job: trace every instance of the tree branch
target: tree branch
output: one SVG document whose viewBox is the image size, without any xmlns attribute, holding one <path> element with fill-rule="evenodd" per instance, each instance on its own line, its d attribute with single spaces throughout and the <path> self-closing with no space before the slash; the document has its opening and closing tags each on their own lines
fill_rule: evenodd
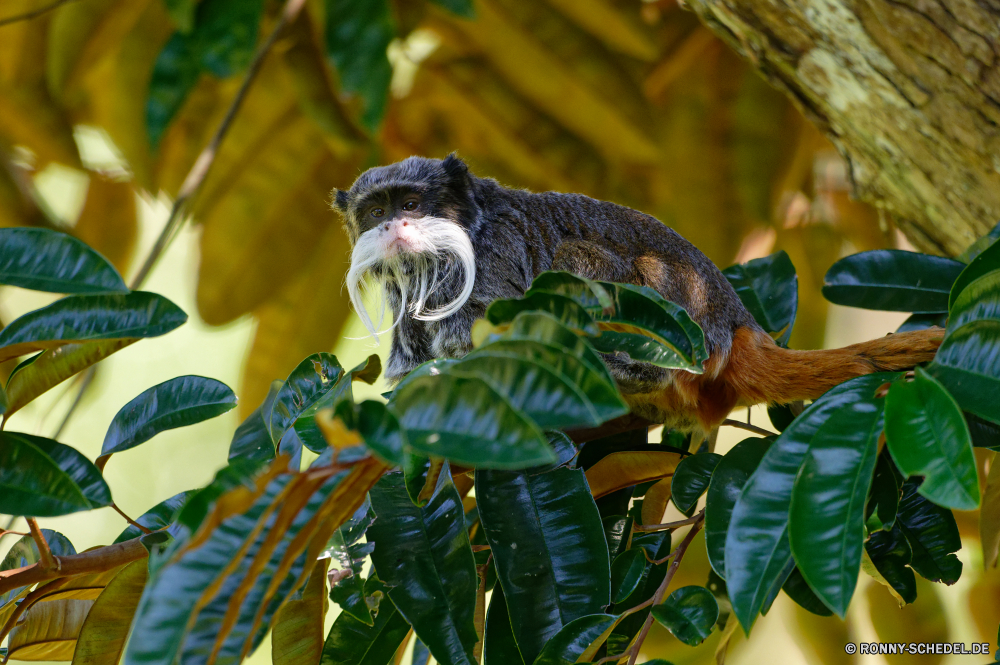
<svg viewBox="0 0 1000 665">
<path fill-rule="evenodd" d="M 116 567 L 147 557 L 148 553 L 138 538 L 73 555 L 59 557 L 60 570 L 44 568 L 40 563 L 14 569 L 0 571 L 0 595 L 13 589 L 54 579 L 108 571 Z"/>
<path fill-rule="evenodd" d="M 766 436 L 777 436 L 777 433 L 751 424 L 749 422 L 745 423 L 731 419 L 727 419 L 722 422 L 722 426 L 728 426 L 741 429 Z"/>
<path fill-rule="evenodd" d="M 0 19 L 0 27 L 21 21 L 30 20 L 57 8 L 64 4 L 75 1 L 76 0 L 57 0 L 50 4 L 29 12 Z"/>
<path fill-rule="evenodd" d="M 672 529 L 691 524 L 693 524 L 698 521 L 703 517 L 703 511 L 687 519 L 672 522 L 652 525 L 633 525 L 633 529 L 636 531 L 646 532 L 653 531 L 660 531 L 668 529 Z"/>
<path fill-rule="evenodd" d="M 41 532 L 36 520 L 33 518 L 26 518 L 28 523 L 31 535 L 39 552 L 40 558 L 39 565 L 48 570 L 58 570 L 60 564 L 53 555 L 44 536 Z"/>
</svg>

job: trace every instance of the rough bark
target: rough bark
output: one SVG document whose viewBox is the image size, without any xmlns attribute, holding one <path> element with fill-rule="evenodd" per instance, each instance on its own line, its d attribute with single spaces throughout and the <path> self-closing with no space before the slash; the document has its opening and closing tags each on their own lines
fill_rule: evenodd
<svg viewBox="0 0 1000 665">
<path fill-rule="evenodd" d="M 902 231 L 921 250 L 954 255 L 992 228 L 1000 218 L 1000 0 L 687 0 L 690 7 L 714 31 L 750 62 L 774 85 L 785 92 L 835 144 L 848 161 L 856 196 L 891 214 Z"/>
</svg>

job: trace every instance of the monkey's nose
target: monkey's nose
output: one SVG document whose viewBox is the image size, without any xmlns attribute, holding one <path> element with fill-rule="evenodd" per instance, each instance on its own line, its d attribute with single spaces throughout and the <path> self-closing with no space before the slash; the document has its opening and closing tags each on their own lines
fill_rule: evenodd
<svg viewBox="0 0 1000 665">
<path fill-rule="evenodd" d="M 385 222 L 387 223 L 384 223 L 383 228 L 384 230 L 388 231 L 390 227 L 390 223 L 389 222 Z"/>
</svg>

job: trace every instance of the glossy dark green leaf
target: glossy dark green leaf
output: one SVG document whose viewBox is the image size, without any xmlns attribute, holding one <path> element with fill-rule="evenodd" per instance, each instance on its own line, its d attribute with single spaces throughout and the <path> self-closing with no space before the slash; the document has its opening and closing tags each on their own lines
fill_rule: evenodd
<svg viewBox="0 0 1000 665">
<path fill-rule="evenodd" d="M 671 499 L 680 511 L 686 514 L 694 507 L 700 497 L 708 488 L 713 472 L 724 456 L 714 453 L 701 453 L 683 458 L 679 463 L 671 481 Z"/>
<path fill-rule="evenodd" d="M 957 257 L 962 262 L 968 263 L 975 259 L 980 253 L 1000 239 L 1000 223 L 997 223 L 987 234 L 979 238 L 966 248 L 964 252 Z"/>
<path fill-rule="evenodd" d="M 0 513 L 33 517 L 54 517 L 111 505 L 112 500 L 110 490 L 96 467 L 85 457 L 74 449 L 50 439 L 15 432 L 0 432 Z"/>
<path fill-rule="evenodd" d="M 668 565 L 656 565 L 647 562 L 636 589 L 623 601 L 614 605 L 612 612 L 619 615 L 652 598 L 662 582 L 667 572 Z M 651 533 L 634 533 L 632 539 L 632 549 L 644 549 L 649 559 L 658 560 L 665 558 L 673 548 L 669 531 Z M 627 645 L 639 632 L 649 613 L 647 608 L 632 613 L 622 618 L 609 638 L 609 649 L 613 648 L 611 643 L 620 642 Z"/>
<path fill-rule="evenodd" d="M 625 551 L 614 559 L 611 568 L 611 578 L 612 600 L 615 604 L 625 600 L 636 588 L 641 580 L 646 562 L 646 558 L 642 549 L 638 548 Z"/>
<path fill-rule="evenodd" d="M 343 417 L 346 412 L 353 413 L 353 421 L 346 424 L 349 428 L 354 429 L 360 434 L 366 447 L 382 460 L 391 466 L 400 466 L 404 463 L 406 442 L 406 438 L 397 418 L 384 403 L 373 400 L 367 400 L 357 405 L 344 401 L 337 409 L 337 415 Z"/>
<path fill-rule="evenodd" d="M 524 665 L 524 661 L 516 643 L 512 629 L 506 601 L 504 597 L 502 587 L 498 585 L 494 587 L 486 619 L 483 658 L 484 665 Z"/>
<path fill-rule="evenodd" d="M 872 399 L 846 405 L 833 412 L 814 434 L 793 488 L 789 516 L 789 539 L 794 558 L 802 575 L 823 602 L 841 618 L 845 615 L 856 585 L 862 557 L 866 501 L 877 458 L 877 442 L 884 425 L 884 400 Z"/>
<path fill-rule="evenodd" d="M 735 446 L 721 459 L 713 472 L 706 496 L 705 537 L 709 561 L 712 567 L 720 577 L 725 578 L 725 551 L 726 539 L 734 506 L 746 482 L 756 469 L 771 443 L 772 439 L 747 438 Z"/>
<path fill-rule="evenodd" d="M 324 644 L 320 665 L 388 665 L 410 630 L 410 626 L 402 615 L 391 602 L 384 601 L 381 605 L 373 626 L 366 625 L 347 613 L 338 615 Z"/>
<path fill-rule="evenodd" d="M 986 274 L 965 286 L 953 303 L 948 322 L 948 330 L 956 330 L 970 322 L 980 320 L 987 320 L 1000 321 L 1000 270 L 995 270 Z"/>
<path fill-rule="evenodd" d="M 891 529 L 895 521 L 900 496 L 899 483 L 888 455 L 883 452 L 878 459 L 866 508 L 866 528 L 870 531 L 876 531 L 882 529 Z"/>
<path fill-rule="evenodd" d="M 549 292 L 569 297 L 585 308 L 604 310 L 613 308 L 614 304 L 610 296 L 600 283 L 565 271 L 548 271 L 540 274 L 533 280 L 530 287 L 526 292 L 526 296 L 538 292 Z"/>
<path fill-rule="evenodd" d="M 822 294 L 833 303 L 867 309 L 921 313 L 948 311 L 948 297 L 953 283 L 966 265 L 953 259 L 900 250 L 873 250 L 852 255 L 835 262 L 826 275 Z"/>
<path fill-rule="evenodd" d="M 954 553 L 962 547 L 957 525 L 951 511 L 936 505 L 918 493 L 919 483 L 916 479 L 910 479 L 903 484 L 897 517 L 897 522 L 912 551 L 911 567 L 924 578 L 935 582 L 940 581 L 950 585 L 959 580 L 963 565 Z"/>
<path fill-rule="evenodd" d="M 576 662 L 588 647 L 602 636 L 615 622 L 617 617 L 606 614 L 595 614 L 578 618 L 566 625 L 546 643 L 532 665 L 571 665 Z"/>
<path fill-rule="evenodd" d="M 487 468 L 523 468 L 555 461 L 555 456 L 540 429 L 522 413 L 515 409 L 487 383 L 480 379 L 439 374 L 423 376 L 397 387 L 389 407 L 398 417 L 409 445 L 421 454 L 446 458 L 464 466 Z"/>
<path fill-rule="evenodd" d="M 570 297 L 546 291 L 538 291 L 518 299 L 500 299 L 493 302 L 486 311 L 486 318 L 495 325 L 511 322 L 522 312 L 539 312 L 548 314 L 577 334 L 594 336 L 600 332 L 593 318 L 583 307 Z"/>
<path fill-rule="evenodd" d="M 19 317 L 0 332 L 0 362 L 36 351 L 53 348 L 69 343 L 99 340 L 146 338 L 162 335 L 178 327 L 187 320 L 187 315 L 172 302 L 157 294 L 138 291 L 123 295 L 79 295 L 69 296 Z"/>
<path fill-rule="evenodd" d="M 978 279 L 993 271 L 1000 270 L 1000 243 L 994 242 L 978 254 L 960 274 L 953 284 L 950 292 L 949 303 L 949 311 L 953 308 L 957 299 L 964 289 Z"/>
<path fill-rule="evenodd" d="M 372 561 L 379 576 L 389 587 L 389 597 L 431 651 L 437 661 L 445 665 L 474 664 L 473 649 L 478 639 L 474 621 L 478 577 L 465 523 L 462 501 L 451 480 L 450 472 L 446 469 L 441 473 L 434 495 L 422 509 L 412 503 L 399 473 L 385 474 L 370 492 L 372 506 L 377 518 L 368 529 L 368 540 L 374 543 Z"/>
<path fill-rule="evenodd" d="M 358 94 L 364 102 L 363 123 L 371 132 L 377 128 L 385 111 L 392 71 L 387 55 L 387 47 L 397 35 L 388 0 L 370 0 L 366 2 L 356 2 L 352 0 L 325 0 L 326 14 L 326 53 L 335 65 L 343 89 L 348 92 Z"/>
<path fill-rule="evenodd" d="M 183 534 L 158 557 L 138 607 L 133 634 L 143 634 L 143 639 L 129 641 L 124 663 L 205 662 L 205 653 L 217 652 L 217 662 L 239 662 L 263 640 L 280 606 L 305 584 L 314 560 L 305 549 L 312 548 L 314 554 L 323 543 L 311 543 L 323 530 L 318 524 L 323 516 L 335 517 L 334 499 L 344 482 L 354 482 L 350 469 L 328 475 L 312 476 L 284 471 L 279 464 L 250 479 L 252 489 L 227 495 L 229 508 L 211 513 L 212 522 L 193 540 Z M 203 499 L 200 492 L 191 497 L 177 518 L 180 525 L 196 510 L 195 503 Z M 227 616 L 225 630 L 220 630 L 220 618 Z"/>
<path fill-rule="evenodd" d="M 539 427 L 546 429 L 558 429 L 572 427 L 595 427 L 606 421 L 628 413 L 628 408 L 613 384 L 606 382 L 604 377 L 591 369 L 582 361 L 552 346 L 540 342 L 501 340 L 485 345 L 449 367 L 446 371 L 455 376 L 476 376 L 487 382 L 515 408 L 532 418 Z"/>
<path fill-rule="evenodd" d="M 875 568 L 900 596 L 907 603 L 913 603 L 917 596 L 916 580 L 913 570 L 907 565 L 911 562 L 912 554 L 911 549 L 901 530 L 897 524 L 892 529 L 874 532 L 865 544 L 866 550 Z"/>
<path fill-rule="evenodd" d="M 195 532 L 212 509 L 217 499 L 229 491 L 238 487 L 253 488 L 255 478 L 260 475 L 265 467 L 265 462 L 243 458 L 232 459 L 228 465 L 217 471 L 212 481 L 206 486 L 192 492 L 176 515 L 175 522 L 182 530 L 183 537 L 187 537 Z"/>
<path fill-rule="evenodd" d="M 558 349 L 560 353 L 575 357 L 604 379 L 606 383 L 613 385 L 614 380 L 600 356 L 590 345 L 568 327 L 559 322 L 555 317 L 546 312 L 529 311 L 518 314 L 504 333 L 496 337 L 503 340 L 540 342 L 550 347 Z"/>
<path fill-rule="evenodd" d="M 69 294 L 128 293 L 128 289 L 118 272 L 107 259 L 78 239 L 60 232 L 42 228 L 0 228 L 0 283 L 40 291 Z"/>
<path fill-rule="evenodd" d="M 789 510 L 794 482 L 803 464 L 813 436 L 835 411 L 846 405 L 870 400 L 878 386 L 894 378 L 896 374 L 879 373 L 855 378 L 831 389 L 804 411 L 772 444 L 747 482 L 733 508 L 725 546 L 725 577 L 733 608 L 745 631 L 749 631 L 766 600 L 775 597 L 792 567 L 792 557 L 788 534 Z"/>
<path fill-rule="evenodd" d="M 795 417 L 795 415 L 790 405 L 769 405 L 767 409 L 768 416 L 773 426 L 779 433 L 784 431 L 791 424 Z"/>
<path fill-rule="evenodd" d="M 915 330 L 923 330 L 932 327 L 945 327 L 947 320 L 947 313 L 924 313 L 922 314 L 912 314 L 897 328 L 896 332 L 905 332 Z"/>
<path fill-rule="evenodd" d="M 247 67 L 253 57 L 264 0 L 207 0 L 199 3 L 194 14 L 193 27 L 188 31 L 184 25 L 171 37 L 158 56 L 153 68 L 146 107 L 146 128 L 151 146 L 157 147 L 162 136 L 194 86 L 201 72 L 206 71 L 220 78 L 230 77 Z"/>
<path fill-rule="evenodd" d="M 370 433 L 379 434 L 375 430 L 393 426 L 391 414 L 384 422 L 380 418 L 386 415 L 384 408 L 378 412 L 370 406 L 363 409 L 354 405 L 353 382 L 359 380 L 371 385 L 378 377 L 381 372 L 381 364 L 378 356 L 373 354 L 362 363 L 347 372 L 343 372 L 333 385 L 322 391 L 296 417 L 292 426 L 303 445 L 311 451 L 321 455 L 329 449 L 329 445 L 316 421 L 316 416 L 320 411 L 337 407 L 337 415 L 342 418 L 349 429 L 357 429 L 364 425 Z M 339 408 L 345 403 L 349 403 L 350 407 Z M 398 433 L 398 422 L 394 427 Z M 380 422 L 372 421 L 373 416 Z M 361 417 L 362 410 L 366 414 Z"/>
<path fill-rule="evenodd" d="M 692 585 L 677 589 L 666 598 L 663 603 L 652 608 L 652 615 L 677 638 L 689 646 L 697 646 L 709 636 L 719 616 L 719 609 L 717 601 L 709 590 L 700 586 Z"/>
<path fill-rule="evenodd" d="M 427 647 L 419 638 L 414 638 L 414 646 L 411 658 L 411 665 L 428 665 L 431 657 L 430 651 Z"/>
<path fill-rule="evenodd" d="M 505 595 L 515 638 L 526 663 L 533 662 L 547 641 L 565 625 L 583 616 L 601 613 L 610 602 L 610 571 L 607 548 L 598 511 L 588 488 L 583 470 L 560 468 L 536 475 L 496 471 L 476 470 L 476 497 L 483 529 L 491 547 L 500 583 Z"/>
<path fill-rule="evenodd" d="M 0 416 L 6 413 L 9 406 L 9 402 L 6 391 L 0 383 Z"/>
<path fill-rule="evenodd" d="M 969 413 L 965 413 L 966 421 L 969 428 L 974 447 L 988 448 L 994 450 L 1000 449 L 1000 425 L 991 422 Z"/>
<path fill-rule="evenodd" d="M 432 473 L 438 474 L 441 470 L 441 460 L 437 458 L 437 465 L 428 457 L 412 453 L 405 453 L 401 467 L 407 492 L 414 505 L 421 506 L 425 505 L 430 498 L 425 495 L 422 499 L 420 495 L 428 485 L 428 479 L 432 480 L 431 486 L 436 485 L 437 477 L 430 478 Z"/>
<path fill-rule="evenodd" d="M 275 398 L 283 383 L 282 381 L 273 381 L 263 403 L 255 409 L 237 428 L 231 442 L 228 457 L 230 461 L 240 458 L 264 462 L 274 459 L 276 452 L 276 447 L 268 430 L 266 415 L 270 413 Z"/>
<path fill-rule="evenodd" d="M 787 346 L 795 319 L 797 309 L 798 281 L 795 268 L 787 254 L 782 250 L 768 256 L 732 266 L 724 270 L 723 274 L 731 283 L 740 299 L 753 316 L 756 322 L 782 346 Z"/>
<path fill-rule="evenodd" d="M 652 338 L 642 334 L 606 330 L 598 337 L 590 341 L 594 348 L 603 353 L 626 353 L 632 361 L 648 363 L 668 369 L 701 370 L 699 366 L 683 356 L 680 352 Z"/>
<path fill-rule="evenodd" d="M 288 429 L 294 424 L 296 420 L 334 388 L 345 371 L 333 355 L 325 352 L 313 354 L 302 361 L 289 375 L 275 396 L 268 420 L 268 427 L 273 441 L 277 443 Z"/>
<path fill-rule="evenodd" d="M 192 490 L 179 493 L 159 503 L 134 520 L 151 531 L 164 530 L 172 536 L 177 537 L 181 530 L 174 525 L 175 518 L 188 499 L 196 492 Z M 115 539 L 114 543 L 120 543 L 143 535 L 142 531 L 135 526 L 130 525 Z"/>
<path fill-rule="evenodd" d="M 932 363 L 927 367 L 927 371 L 941 382 L 962 408 L 993 422 L 1000 423 L 1000 400 L 995 399 L 1000 392 L 1000 320 L 981 320 L 968 323 L 957 329 L 948 332 Z"/>
<path fill-rule="evenodd" d="M 527 472 L 533 475 L 544 473 L 561 466 L 566 466 L 576 458 L 578 451 L 576 444 L 564 432 L 556 430 L 547 430 L 545 433 L 547 440 L 556 456 L 556 460 L 552 463 L 527 469 Z"/>
<path fill-rule="evenodd" d="M 69 344 L 40 352 L 19 364 L 11 374 L 8 380 L 7 391 L 9 402 L 7 413 L 8 417 L 39 396 L 66 380 L 116 352 L 138 341 L 137 339 L 119 339 L 114 340 Z"/>
<path fill-rule="evenodd" d="M 904 476 L 924 476 L 918 492 L 940 506 L 971 511 L 979 506 L 980 496 L 976 462 L 970 433 L 961 410 L 942 385 L 918 366 L 913 382 L 898 380 L 891 385 L 886 401 L 885 433 L 889 450 L 897 467 Z"/>
<path fill-rule="evenodd" d="M 359 543 L 375 518 L 370 502 L 367 498 L 364 503 L 349 520 L 335 530 L 320 558 L 328 557 L 332 559 L 331 569 L 333 577 L 339 578 L 331 586 L 330 597 L 346 612 L 367 625 L 373 625 L 372 608 L 369 603 L 365 588 L 366 582 L 362 575 L 365 560 L 374 547 L 373 543 Z"/>
<path fill-rule="evenodd" d="M 121 452 L 142 444 L 161 432 L 194 424 L 216 417 L 233 409 L 237 403 L 237 397 L 230 388 L 223 383 L 214 379 L 198 376 L 181 376 L 159 384 L 143 392 L 119 410 L 112 422 L 105 437 L 97 464 L 101 468 L 111 454 Z"/>
<path fill-rule="evenodd" d="M 795 602 L 801 607 L 814 614 L 821 616 L 830 616 L 834 613 L 820 600 L 809 586 L 799 569 L 795 566 L 782 586 L 782 590 Z"/>
</svg>

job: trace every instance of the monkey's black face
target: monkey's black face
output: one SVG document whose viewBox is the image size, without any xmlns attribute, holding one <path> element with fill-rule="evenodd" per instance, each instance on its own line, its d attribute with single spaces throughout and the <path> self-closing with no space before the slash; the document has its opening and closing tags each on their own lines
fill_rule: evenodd
<svg viewBox="0 0 1000 665">
<path fill-rule="evenodd" d="M 437 320 L 454 314 L 467 300 L 474 284 L 475 264 L 474 250 L 464 220 L 470 218 L 469 174 L 463 162 L 450 155 L 445 161 L 413 157 L 389 166 L 370 169 L 361 175 L 349 191 L 336 191 L 336 206 L 343 216 L 353 248 L 351 264 L 346 281 L 352 303 L 368 329 L 376 335 L 376 329 L 362 303 L 361 292 L 364 286 L 388 288 L 400 302 L 392 302 L 398 321 L 407 312 L 419 320 Z M 429 301 L 440 300 L 442 292 L 448 294 L 449 301 L 429 307 Z"/>
</svg>

